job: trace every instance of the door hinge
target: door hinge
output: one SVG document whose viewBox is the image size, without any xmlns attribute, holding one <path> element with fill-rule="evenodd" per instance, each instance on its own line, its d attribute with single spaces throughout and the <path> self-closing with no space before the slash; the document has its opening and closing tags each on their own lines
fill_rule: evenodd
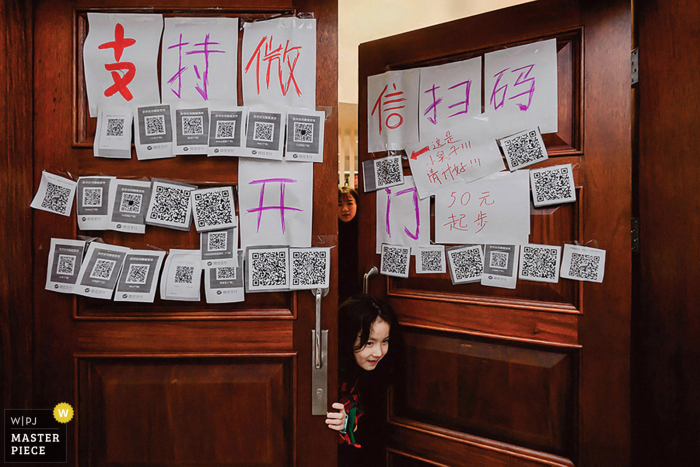
<svg viewBox="0 0 700 467">
<path fill-rule="evenodd" d="M 633 253 L 639 252 L 640 247 L 639 230 L 639 218 L 631 218 L 631 248 Z"/>
<path fill-rule="evenodd" d="M 639 50 L 640 49 L 636 48 L 631 51 L 631 85 L 637 84 L 639 79 L 639 57 L 638 59 Z"/>
</svg>

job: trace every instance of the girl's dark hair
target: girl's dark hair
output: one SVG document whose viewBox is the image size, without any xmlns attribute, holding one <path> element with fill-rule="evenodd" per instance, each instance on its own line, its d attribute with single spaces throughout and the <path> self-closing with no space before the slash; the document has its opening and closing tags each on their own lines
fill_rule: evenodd
<svg viewBox="0 0 700 467">
<path fill-rule="evenodd" d="M 348 196 L 352 196 L 354 199 L 356 205 L 359 205 L 359 197 L 358 193 L 355 189 L 348 186 L 345 186 L 338 189 L 338 200 L 339 202 L 344 199 L 348 199 Z"/>
<path fill-rule="evenodd" d="M 341 368 L 350 369 L 355 367 L 354 352 L 363 348 L 368 342 L 372 323 L 379 317 L 390 325 L 390 335 L 394 335 L 398 330 L 398 320 L 393 310 L 383 301 L 368 295 L 357 294 L 345 301 L 339 308 L 339 358 Z M 354 345 L 359 334 L 360 339 L 359 346 Z"/>
</svg>

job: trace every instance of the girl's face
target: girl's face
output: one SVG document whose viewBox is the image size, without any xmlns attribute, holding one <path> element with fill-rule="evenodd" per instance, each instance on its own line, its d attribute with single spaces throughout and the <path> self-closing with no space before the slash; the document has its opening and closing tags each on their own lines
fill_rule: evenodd
<svg viewBox="0 0 700 467">
<path fill-rule="evenodd" d="M 358 366 L 367 371 L 371 371 L 375 369 L 379 361 L 385 356 L 388 351 L 389 345 L 389 340 L 390 324 L 378 317 L 370 326 L 370 332 L 368 341 L 364 347 L 354 352 L 355 359 Z M 359 332 L 355 344 L 355 348 L 360 342 Z"/>
<path fill-rule="evenodd" d="M 339 208 L 339 212 L 338 217 L 343 222 L 349 222 L 355 217 L 357 208 L 356 202 L 354 198 L 350 193 L 345 196 L 341 197 L 338 203 Z"/>
</svg>

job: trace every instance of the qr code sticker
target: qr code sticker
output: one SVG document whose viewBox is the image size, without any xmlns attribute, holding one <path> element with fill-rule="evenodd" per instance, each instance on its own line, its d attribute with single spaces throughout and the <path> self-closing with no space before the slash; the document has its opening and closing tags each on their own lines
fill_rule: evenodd
<svg viewBox="0 0 700 467">
<path fill-rule="evenodd" d="M 90 278 L 94 279 L 105 280 L 109 280 L 112 274 L 117 261 L 98 258 L 95 262 L 92 270 L 90 274 Z"/>
<path fill-rule="evenodd" d="M 203 229 L 215 228 L 230 225 L 234 223 L 233 214 L 232 192 L 228 189 L 222 189 L 220 190 L 211 190 L 195 191 L 193 194 L 193 209 L 198 230 Z"/>
<path fill-rule="evenodd" d="M 173 186 L 167 186 L 157 185 L 152 202 L 152 208 L 149 214 L 148 220 L 185 225 L 188 219 L 188 215 L 190 208 L 190 190 Z"/>
<path fill-rule="evenodd" d="M 195 135 L 204 135 L 203 122 L 203 116 L 182 116 L 182 134 L 186 136 Z"/>
<path fill-rule="evenodd" d="M 236 267 L 220 267 L 216 269 L 216 280 L 236 280 Z"/>
<path fill-rule="evenodd" d="M 571 255 L 571 261 L 568 276 L 575 277 L 586 280 L 596 281 L 598 277 L 601 257 L 597 256 L 589 255 L 572 252 Z"/>
<path fill-rule="evenodd" d="M 102 199 L 103 189 L 100 187 L 85 187 L 83 190 L 83 194 L 82 201 L 83 207 L 102 207 Z"/>
<path fill-rule="evenodd" d="M 148 116 L 144 117 L 145 127 L 145 132 L 146 136 L 153 136 L 164 135 L 166 134 L 165 125 L 165 115 L 157 115 L 155 116 Z"/>
<path fill-rule="evenodd" d="M 225 232 L 212 232 L 208 234 L 207 251 L 213 252 L 218 251 L 225 251 L 227 248 L 228 233 L 224 231 Z"/>
<path fill-rule="evenodd" d="M 549 159 L 539 131 L 537 129 L 524 131 L 500 140 L 505 155 L 511 171 L 538 163 Z"/>
<path fill-rule="evenodd" d="M 177 284 L 192 284 L 193 282 L 194 270 L 194 266 L 178 265 L 176 266 L 174 282 Z"/>
<path fill-rule="evenodd" d="M 507 269 L 508 261 L 508 253 L 504 252 L 494 251 L 490 251 L 489 266 L 492 268 L 503 269 Z"/>
<path fill-rule="evenodd" d="M 147 281 L 148 274 L 150 266 L 146 264 L 130 264 L 125 283 L 130 284 L 145 284 Z"/>
<path fill-rule="evenodd" d="M 417 272 L 424 273 L 441 273 L 445 272 L 444 254 L 444 250 L 419 250 L 419 254 L 420 268 L 417 268 Z"/>
<path fill-rule="evenodd" d="M 119 212 L 124 213 L 139 214 L 141 210 L 143 195 L 138 193 L 133 193 L 123 192 L 121 198 L 120 203 Z"/>
<path fill-rule="evenodd" d="M 520 273 L 519 277 L 524 280 L 528 280 L 554 283 L 558 282 L 560 254 L 561 247 L 542 245 L 524 245 L 522 249 L 520 269 Z"/>
<path fill-rule="evenodd" d="M 216 130 L 215 139 L 221 139 L 234 138 L 235 128 L 235 121 L 218 121 Z"/>
<path fill-rule="evenodd" d="M 59 254 L 57 268 L 56 273 L 63 275 L 73 275 L 75 270 L 75 265 L 76 257 L 71 255 L 65 255 Z"/>
<path fill-rule="evenodd" d="M 124 124 L 125 120 L 121 118 L 108 118 L 107 123 L 106 136 L 111 137 L 124 137 Z"/>
<path fill-rule="evenodd" d="M 533 198 L 533 202 L 536 207 L 554 204 L 576 201 L 576 196 L 572 168 L 571 164 L 563 165 L 531 170 L 530 175 Z"/>
<path fill-rule="evenodd" d="M 253 251 L 250 256 L 250 283 L 252 287 L 259 288 L 287 288 L 289 283 L 288 276 L 288 250 L 278 250 L 274 251 Z"/>
<path fill-rule="evenodd" d="M 314 124 L 312 123 L 294 122 L 294 132 L 293 141 L 299 143 L 313 143 Z"/>
<path fill-rule="evenodd" d="M 305 287 L 324 286 L 328 282 L 327 278 L 329 273 L 328 266 L 328 250 L 314 250 L 312 251 L 292 251 L 291 267 L 292 271 L 292 286 Z"/>
<path fill-rule="evenodd" d="M 71 189 L 49 182 L 47 182 L 46 192 L 43 200 L 41 204 L 41 208 L 62 214 L 66 213 L 68 206 L 68 200 L 71 193 Z"/>
<path fill-rule="evenodd" d="M 386 245 L 382 245 L 381 264 L 381 273 L 390 276 L 402 277 L 406 278 L 409 274 L 410 256 L 410 248 L 406 247 Z"/>
<path fill-rule="evenodd" d="M 253 140 L 258 141 L 273 142 L 274 123 L 262 122 L 255 122 L 254 127 L 254 131 Z"/>
<path fill-rule="evenodd" d="M 480 279 L 483 272 L 483 262 L 480 247 L 469 247 L 449 251 L 448 253 L 453 283 L 461 283 L 472 282 Z"/>
<path fill-rule="evenodd" d="M 403 182 L 403 171 L 400 157 L 389 157 L 375 160 L 376 184 L 377 187 L 381 187 L 399 184 Z"/>
</svg>

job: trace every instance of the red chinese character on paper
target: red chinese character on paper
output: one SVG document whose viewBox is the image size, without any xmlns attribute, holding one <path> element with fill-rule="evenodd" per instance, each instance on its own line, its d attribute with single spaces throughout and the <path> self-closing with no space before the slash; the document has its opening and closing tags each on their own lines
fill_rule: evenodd
<svg viewBox="0 0 700 467">
<path fill-rule="evenodd" d="M 455 230 L 464 231 L 468 231 L 468 222 L 464 221 L 466 214 L 460 214 L 458 218 L 453 214 L 448 217 L 449 221 L 442 226 L 449 227 L 449 231 Z"/>
<path fill-rule="evenodd" d="M 204 100 L 208 100 L 209 66 L 209 55 L 212 53 L 226 53 L 222 50 L 210 49 L 208 46 L 219 45 L 219 42 L 210 42 L 210 35 L 206 34 L 204 42 L 194 44 L 193 47 L 201 47 L 203 49 L 187 51 L 185 55 L 199 54 L 203 54 L 205 63 L 202 73 L 197 65 L 193 65 L 193 69 L 198 80 L 200 80 L 201 84 L 196 84 L 195 88 Z M 168 47 L 168 49 L 178 48 L 178 70 L 166 83 L 171 84 L 177 80 L 177 91 L 171 87 L 171 91 L 179 98 L 181 98 L 182 88 L 182 75 L 189 68 L 182 65 L 182 51 L 184 47 L 190 44 L 189 42 L 183 42 L 183 34 L 179 34 L 179 42 Z"/>
<path fill-rule="evenodd" d="M 482 192 L 482 196 L 479 198 L 480 202 L 479 206 L 483 206 L 484 204 L 488 205 L 492 205 L 496 202 L 492 200 L 489 204 L 488 200 L 490 197 L 490 192 L 486 191 L 487 192 Z"/>
<path fill-rule="evenodd" d="M 519 88 L 526 90 L 507 98 L 510 100 L 526 95 L 528 95 L 527 104 L 515 103 L 521 111 L 527 111 L 531 104 L 535 89 L 535 77 L 528 77 L 535 65 L 533 64 L 511 70 L 511 73 L 519 73 L 513 85 L 514 87 L 525 85 L 525 88 Z M 503 106 L 508 92 L 508 85 L 498 86 L 508 68 L 507 68 L 495 74 L 496 79 L 489 102 L 493 105 L 494 111 Z"/>
<path fill-rule="evenodd" d="M 256 85 L 256 89 L 258 96 L 260 93 L 260 84 L 261 62 L 266 62 L 265 79 L 265 89 L 270 89 L 270 81 L 271 75 L 277 78 L 282 95 L 286 96 L 292 84 L 297 95 L 301 96 L 302 92 L 295 78 L 294 73 L 298 61 L 301 55 L 302 47 L 298 46 L 294 47 L 290 45 L 290 41 L 286 40 L 284 47 L 281 43 L 275 48 L 273 36 L 264 36 L 259 43 L 245 67 L 245 73 L 249 72 L 253 64 L 255 64 Z M 272 65 L 276 63 L 276 68 Z M 265 66 L 263 63 L 263 70 Z"/>
<path fill-rule="evenodd" d="M 487 216 L 484 212 L 480 210 L 478 217 L 473 221 L 476 223 L 480 226 L 479 230 L 475 232 L 478 233 L 488 224 L 487 219 L 486 221 Z"/>
<path fill-rule="evenodd" d="M 394 82 L 392 86 L 394 92 L 386 93 L 389 88 L 388 83 L 384 88 L 377 99 L 371 113 L 372 117 L 377 111 L 379 123 L 379 133 L 381 136 L 383 130 L 382 121 L 388 129 L 395 129 L 400 127 L 403 123 L 403 116 L 397 112 L 390 113 L 383 118 L 382 113 L 389 112 L 405 108 L 405 104 L 402 103 L 408 99 L 402 97 L 404 92 L 398 90 Z M 393 117 L 393 122 L 391 121 Z"/>
<path fill-rule="evenodd" d="M 429 169 L 431 170 L 427 173 L 428 177 L 429 183 L 436 183 L 442 184 L 441 180 L 439 179 L 438 172 L 433 169 Z"/>
<path fill-rule="evenodd" d="M 136 68 L 134 64 L 130 62 L 120 62 L 124 49 L 135 44 L 136 40 L 132 38 L 124 38 L 124 27 L 120 23 L 116 23 L 114 32 L 115 40 L 111 42 L 104 43 L 98 46 L 98 49 L 107 49 L 112 48 L 114 51 L 114 57 L 117 63 L 105 64 L 105 69 L 111 73 L 114 84 L 104 91 L 105 97 L 110 97 L 118 92 L 128 101 L 132 100 L 133 96 L 127 87 L 135 77 L 136 72 Z"/>
</svg>

